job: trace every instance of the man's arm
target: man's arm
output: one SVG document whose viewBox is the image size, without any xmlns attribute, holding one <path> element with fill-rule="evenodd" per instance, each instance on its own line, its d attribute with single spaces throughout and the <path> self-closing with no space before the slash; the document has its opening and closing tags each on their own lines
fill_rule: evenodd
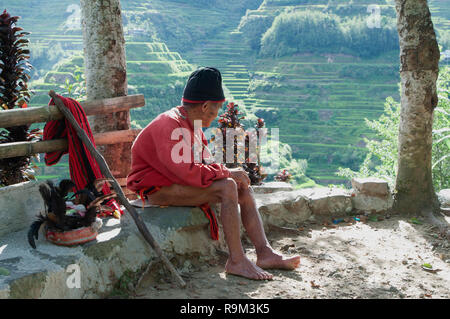
<svg viewBox="0 0 450 319">
<path fill-rule="evenodd" d="M 159 131 L 160 134 L 153 135 L 154 145 L 158 145 L 157 151 L 157 155 L 160 164 L 164 166 L 168 170 L 185 184 L 198 187 L 207 187 L 211 185 L 214 180 L 226 178 L 231 176 L 231 173 L 224 165 L 215 163 L 209 164 L 195 163 L 192 157 L 191 144 L 186 138 L 181 137 L 177 140 L 172 140 L 171 138 L 173 130 L 179 127 L 170 127 L 167 125 Z M 172 158 L 174 148 L 176 150 L 189 151 L 189 156 L 187 157 L 191 162 L 175 162 L 176 159 Z M 179 157 L 183 157 L 183 153 L 178 153 Z"/>
</svg>

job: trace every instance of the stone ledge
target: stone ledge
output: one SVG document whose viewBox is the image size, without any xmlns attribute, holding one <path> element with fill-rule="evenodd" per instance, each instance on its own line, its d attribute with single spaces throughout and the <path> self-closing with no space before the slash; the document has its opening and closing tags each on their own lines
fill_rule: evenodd
<svg viewBox="0 0 450 319">
<path fill-rule="evenodd" d="M 45 206 L 38 189 L 40 182 L 26 182 L 4 187 L 0 187 L 0 220 L 2 221 L 0 224 L 0 237 L 1 237 L 12 232 L 18 231 L 30 225 L 31 223 L 40 212 L 45 210 Z"/>
<path fill-rule="evenodd" d="M 338 188 L 327 188 L 325 187 L 321 188 L 308 188 L 297 191 L 307 197 L 310 201 L 310 205 L 313 215 L 320 217 L 333 217 L 342 216 L 350 213 L 353 209 L 351 200 L 351 196 L 350 192 L 346 189 Z"/>
<path fill-rule="evenodd" d="M 385 180 L 379 178 L 373 177 L 369 177 L 367 178 L 352 178 L 351 182 L 353 189 L 357 192 L 368 196 L 379 197 L 385 198 L 390 192 L 388 184 Z"/>
<path fill-rule="evenodd" d="M 305 221 L 311 216 L 312 212 L 309 206 L 309 199 L 297 191 L 282 191 L 275 193 L 269 195 L 265 194 L 255 194 L 255 201 L 262 218 L 264 225 L 271 224 L 278 226 L 287 226 L 296 225 Z"/>
<path fill-rule="evenodd" d="M 359 212 L 374 213 L 384 213 L 392 207 L 394 200 L 387 181 L 379 178 L 369 177 L 371 178 L 353 178 L 351 182 L 353 186 L 352 193 L 352 204 L 354 209 Z"/>
<path fill-rule="evenodd" d="M 292 185 L 288 183 L 284 182 L 267 182 L 269 183 L 264 183 L 261 185 L 256 185 L 252 186 L 253 190 L 255 194 L 265 194 L 283 191 L 292 191 L 293 189 Z"/>
<path fill-rule="evenodd" d="M 446 208 L 450 208 L 450 189 L 442 189 L 437 195 L 441 205 L 441 207 Z"/>
<path fill-rule="evenodd" d="M 268 195 L 264 194 L 255 194 L 255 199 L 260 213 L 264 222 L 279 226 L 298 226 L 310 218 L 324 218 L 342 216 L 350 213 L 353 210 L 350 191 L 338 188 L 327 188 L 308 188 L 292 191 L 282 191 Z"/>
</svg>

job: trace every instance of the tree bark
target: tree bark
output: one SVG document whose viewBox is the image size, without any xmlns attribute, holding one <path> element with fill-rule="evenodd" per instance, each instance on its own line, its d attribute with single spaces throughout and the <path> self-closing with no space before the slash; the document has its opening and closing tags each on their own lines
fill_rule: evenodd
<svg viewBox="0 0 450 319">
<path fill-rule="evenodd" d="M 425 210 L 439 212 L 439 202 L 433 186 L 431 165 L 433 112 L 438 100 L 436 89 L 436 81 L 438 76 L 440 54 L 428 5 L 426 0 L 396 0 L 397 23 L 400 45 L 401 106 L 401 110 L 398 140 L 398 166 L 394 196 L 393 211 L 400 213 L 408 213 L 417 215 Z"/>
<path fill-rule="evenodd" d="M 82 26 L 84 43 L 85 71 L 88 101 L 93 100 L 123 96 L 127 95 L 127 85 L 125 43 L 123 31 L 120 0 L 81 0 Z M 116 177 L 126 177 L 130 168 L 131 158 L 131 143 L 118 143 L 114 145 L 100 146 L 99 149 Z M 89 119 L 93 132 L 98 133 L 109 131 L 126 130 L 130 128 L 130 116 L 128 110 L 107 115 L 98 115 Z"/>
</svg>

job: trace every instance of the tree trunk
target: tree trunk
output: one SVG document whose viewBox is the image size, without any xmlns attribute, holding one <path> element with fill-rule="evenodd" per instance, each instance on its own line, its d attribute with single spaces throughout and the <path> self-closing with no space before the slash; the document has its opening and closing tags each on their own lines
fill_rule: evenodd
<svg viewBox="0 0 450 319">
<path fill-rule="evenodd" d="M 398 169 L 396 179 L 393 210 L 400 213 L 408 213 L 416 215 L 425 210 L 431 210 L 435 212 L 439 211 L 439 203 L 433 186 L 431 165 L 433 112 L 438 100 L 436 89 L 436 81 L 438 76 L 440 54 L 428 5 L 426 0 L 396 0 L 397 23 L 400 45 L 401 106 L 398 142 Z"/>
<path fill-rule="evenodd" d="M 84 43 L 85 71 L 88 100 L 109 98 L 127 95 L 127 86 L 125 44 L 123 30 L 120 0 L 81 0 L 82 26 Z M 119 178 L 127 176 L 131 161 L 131 143 L 119 143 L 114 145 L 101 146 L 97 147 L 104 157 L 115 176 Z M 109 131 L 126 130 L 130 128 L 130 116 L 128 110 L 108 115 L 97 115 L 89 119 L 93 132 L 98 133 Z"/>
</svg>

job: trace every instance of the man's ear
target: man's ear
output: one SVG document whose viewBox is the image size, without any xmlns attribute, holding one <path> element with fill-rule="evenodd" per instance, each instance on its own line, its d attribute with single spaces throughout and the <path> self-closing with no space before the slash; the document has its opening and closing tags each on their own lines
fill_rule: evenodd
<svg viewBox="0 0 450 319">
<path fill-rule="evenodd" d="M 201 107 L 202 111 L 205 112 L 206 112 L 208 105 L 208 101 L 207 101 L 203 103 Z"/>
</svg>

